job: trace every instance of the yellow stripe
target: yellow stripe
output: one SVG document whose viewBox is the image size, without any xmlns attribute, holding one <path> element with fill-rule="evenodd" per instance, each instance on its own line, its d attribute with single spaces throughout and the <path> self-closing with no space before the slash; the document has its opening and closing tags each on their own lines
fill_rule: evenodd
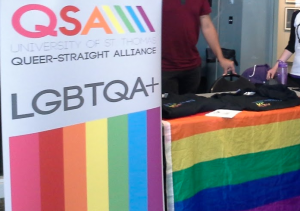
<svg viewBox="0 0 300 211">
<path fill-rule="evenodd" d="M 199 134 L 173 142 L 172 143 L 172 156 L 173 172 L 182 170 L 190 167 L 198 163 L 212 160 L 220 158 L 225 158 L 252 153 L 255 153 L 269 150 L 282 148 L 300 144 L 300 132 L 299 128 L 300 124 L 300 119 L 255 126 L 251 126 L 238 128 L 229 128 L 205 133 Z"/>
<path fill-rule="evenodd" d="M 87 160 L 87 183 L 88 211 L 98 211 L 109 210 L 109 199 L 108 176 L 108 152 L 107 119 L 104 119 L 86 123 Z"/>
<path fill-rule="evenodd" d="M 121 34 L 125 33 L 125 32 L 121 26 L 118 21 L 109 7 L 110 6 L 102 6 L 103 9 L 109 18 L 119 34 Z"/>
</svg>

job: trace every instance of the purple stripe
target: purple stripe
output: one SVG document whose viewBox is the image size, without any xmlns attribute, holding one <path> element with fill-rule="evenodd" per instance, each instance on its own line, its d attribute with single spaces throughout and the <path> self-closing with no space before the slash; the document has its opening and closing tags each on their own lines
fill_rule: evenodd
<svg viewBox="0 0 300 211">
<path fill-rule="evenodd" d="M 154 28 L 153 27 L 146 14 L 141 6 L 137 6 L 137 8 L 139 11 L 144 20 L 148 27 L 151 32 L 155 32 Z"/>
<path fill-rule="evenodd" d="M 280 201 L 263 206 L 256 208 L 248 210 L 246 211 L 273 211 L 278 210 L 287 211 L 291 211 L 300 210 L 300 196 L 297 197 L 285 200 Z"/>
<path fill-rule="evenodd" d="M 163 211 L 164 206 L 163 199 L 162 164 L 162 152 L 161 129 L 161 121 L 160 108 L 156 108 L 147 111 L 147 149 L 148 171 L 148 211 Z"/>
</svg>

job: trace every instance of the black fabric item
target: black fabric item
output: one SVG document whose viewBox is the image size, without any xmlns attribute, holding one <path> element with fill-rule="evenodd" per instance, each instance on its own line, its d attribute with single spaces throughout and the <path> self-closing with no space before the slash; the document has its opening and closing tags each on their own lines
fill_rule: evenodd
<svg viewBox="0 0 300 211">
<path fill-rule="evenodd" d="M 235 93 L 226 93 L 216 94 L 208 98 L 191 94 L 182 95 L 170 94 L 166 99 L 162 99 L 162 117 L 165 119 L 175 118 L 187 116 L 203 112 L 212 111 L 218 109 L 244 110 L 253 111 L 263 111 L 286 108 L 295 106 L 300 105 L 300 99 L 293 90 L 292 91 L 285 86 L 280 84 L 276 85 L 262 85 L 256 88 L 249 88 L 243 89 Z"/>
<path fill-rule="evenodd" d="M 300 87 L 300 78 L 296 78 L 294 77 L 290 74 L 288 74 L 287 85 L 289 87 Z"/>
<path fill-rule="evenodd" d="M 178 94 L 169 93 L 167 98 L 163 98 L 162 101 L 162 117 L 165 119 L 175 118 L 187 116 L 202 112 L 210 111 L 225 107 L 225 103 L 223 103 L 219 100 L 218 99 L 208 98 L 200 96 L 194 94 L 176 95 Z"/>
<path fill-rule="evenodd" d="M 276 85 L 262 85 L 255 89 L 244 89 L 234 94 L 225 94 L 227 93 L 213 95 L 211 98 L 218 99 L 224 103 L 229 103 L 226 105 L 226 109 L 240 110 L 257 111 L 265 111 L 269 110 L 280 109 L 300 105 L 300 99 L 293 90 L 292 91 L 285 86 L 280 84 Z M 250 92 L 254 92 L 254 95 L 245 95 Z M 234 108 L 231 108 L 231 105 L 234 105 Z"/>
<path fill-rule="evenodd" d="M 269 85 L 261 86 L 256 89 L 257 94 L 258 94 L 263 97 L 266 97 L 274 99 L 278 99 L 284 101 L 286 101 L 292 99 L 299 99 L 296 93 L 285 86 L 280 84 L 275 84 L 277 85 Z"/>
</svg>

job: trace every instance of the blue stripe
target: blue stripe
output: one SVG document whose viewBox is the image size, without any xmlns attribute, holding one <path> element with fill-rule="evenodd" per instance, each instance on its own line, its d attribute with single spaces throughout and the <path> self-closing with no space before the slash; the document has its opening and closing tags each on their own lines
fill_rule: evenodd
<svg viewBox="0 0 300 211">
<path fill-rule="evenodd" d="M 126 6 L 127 9 L 133 19 L 138 27 L 141 33 L 142 32 L 146 32 L 144 28 L 136 15 L 131 6 Z"/>
<path fill-rule="evenodd" d="M 148 211 L 148 198 L 147 175 L 147 115 L 146 110 L 142 112 L 134 113 L 128 115 L 128 119 L 129 153 L 129 203 L 130 211 Z"/>
<path fill-rule="evenodd" d="M 244 210 L 251 209 L 275 202 L 295 197 L 300 195 L 300 170 L 293 172 L 244 183 L 237 185 L 226 186 L 204 190 L 198 193 L 193 197 L 184 201 L 175 203 L 175 211 L 219 211 Z"/>
</svg>

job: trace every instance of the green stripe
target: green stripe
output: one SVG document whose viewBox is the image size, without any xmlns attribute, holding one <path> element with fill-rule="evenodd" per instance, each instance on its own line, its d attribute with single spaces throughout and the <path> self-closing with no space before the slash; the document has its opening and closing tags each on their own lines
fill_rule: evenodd
<svg viewBox="0 0 300 211">
<path fill-rule="evenodd" d="M 262 152 L 243 155 L 239 156 L 199 163 L 187 169 L 173 173 L 174 195 L 175 202 L 182 201 L 193 196 L 202 190 L 210 188 L 231 185 L 240 184 L 245 182 L 282 174 L 300 169 L 300 145 L 294 145 L 296 146 Z"/>
<path fill-rule="evenodd" d="M 110 211 L 129 211 L 129 175 L 128 171 L 129 167 L 128 162 L 128 118 L 126 114 L 122 116 L 116 117 L 108 119 L 108 144 L 109 180 L 109 205 Z"/>
<path fill-rule="evenodd" d="M 131 24 L 123 11 L 120 6 L 114 6 L 119 15 L 122 19 L 124 23 L 128 29 L 131 33 L 134 33 L 135 31 L 132 25 Z"/>
</svg>

